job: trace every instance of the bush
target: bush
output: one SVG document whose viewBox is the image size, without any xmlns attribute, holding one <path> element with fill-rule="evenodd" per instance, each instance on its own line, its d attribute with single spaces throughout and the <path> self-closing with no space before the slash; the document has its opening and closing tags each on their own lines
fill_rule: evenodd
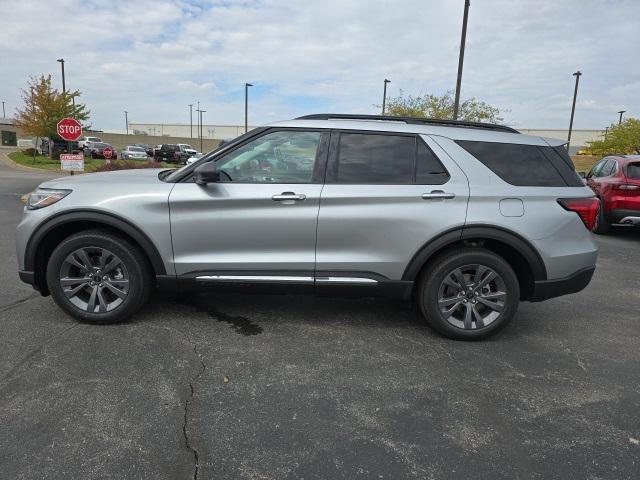
<svg viewBox="0 0 640 480">
<path fill-rule="evenodd" d="M 112 161 L 109 163 L 105 163 L 95 168 L 94 172 L 100 172 L 122 170 L 130 169 L 151 168 L 159 168 L 161 167 L 160 163 L 156 162 L 147 162 L 125 161 Z"/>
</svg>

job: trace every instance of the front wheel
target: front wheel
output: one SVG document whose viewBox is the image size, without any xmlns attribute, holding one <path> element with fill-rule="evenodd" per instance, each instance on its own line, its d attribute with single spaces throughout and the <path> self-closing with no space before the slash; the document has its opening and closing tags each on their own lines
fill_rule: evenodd
<svg viewBox="0 0 640 480">
<path fill-rule="evenodd" d="M 499 256 L 485 249 L 471 247 L 449 251 L 434 261 L 423 273 L 419 286 L 417 299 L 421 311 L 430 326 L 447 337 L 464 340 L 478 340 L 488 337 L 506 326 L 516 314 L 520 293 L 519 282 L 513 270 L 507 262 Z"/>
<path fill-rule="evenodd" d="M 115 323 L 128 319 L 144 304 L 150 292 L 150 271 L 143 253 L 135 246 L 125 239 L 104 230 L 90 230 L 75 234 L 63 240 L 53 252 L 47 266 L 47 285 L 55 302 L 68 313 L 83 322 L 95 324 L 108 324 Z"/>
</svg>

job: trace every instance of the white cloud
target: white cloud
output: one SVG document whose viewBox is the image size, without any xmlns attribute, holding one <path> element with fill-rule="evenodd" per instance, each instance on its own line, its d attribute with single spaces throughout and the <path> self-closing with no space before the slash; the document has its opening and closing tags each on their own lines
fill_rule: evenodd
<svg viewBox="0 0 640 480">
<path fill-rule="evenodd" d="M 23 0 L 3 9 L 2 31 L 3 99 L 14 108 L 19 100 L 19 92 L 29 75 L 52 72 L 59 85 L 59 66 L 54 59 L 65 57 L 68 87 L 80 89 L 92 112 L 93 124 L 106 129 L 121 126 L 122 110 L 129 110 L 131 121 L 188 122 L 188 104 L 201 101 L 209 122 L 239 123 L 243 121 L 243 82 L 255 83 L 251 91 L 251 122 L 256 123 L 321 111 L 376 113 L 373 105 L 381 103 L 382 79 L 391 78 L 390 93 L 441 93 L 454 87 L 463 3 L 449 0 L 325 0 L 316 3 L 287 0 L 204 2 L 160 0 L 53 0 L 45 2 Z M 639 117 L 640 90 L 637 80 L 640 74 L 635 45 L 640 3 L 635 0 L 540 2 L 536 0 L 477 0 L 471 5 L 462 97 L 476 96 L 509 111 L 504 117 L 513 124 L 524 126 L 565 127 L 568 121 L 574 78 L 570 73 L 582 69 L 575 125 L 579 129 L 610 124 L 620 107 Z M 74 22 L 67 28 L 70 11 Z"/>
</svg>

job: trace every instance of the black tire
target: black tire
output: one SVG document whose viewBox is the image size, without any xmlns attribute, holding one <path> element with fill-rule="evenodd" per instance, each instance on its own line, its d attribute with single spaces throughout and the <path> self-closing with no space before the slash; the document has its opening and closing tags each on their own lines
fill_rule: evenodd
<svg viewBox="0 0 640 480">
<path fill-rule="evenodd" d="M 429 325 L 443 335 L 453 339 L 464 340 L 478 340 L 486 338 L 504 328 L 513 318 L 517 311 L 520 295 L 519 281 L 511 266 L 501 257 L 483 248 L 469 247 L 447 251 L 432 261 L 423 272 L 419 282 L 416 297 L 420 311 Z M 459 298 L 460 293 L 446 298 L 445 302 L 450 302 L 452 311 L 448 320 L 439 305 L 439 300 L 442 296 L 442 292 L 455 287 L 450 286 L 450 275 L 458 268 L 462 273 L 475 266 L 481 266 L 490 270 L 497 276 L 481 288 L 471 287 L 483 282 L 465 281 L 464 296 Z M 468 309 L 472 319 L 469 329 L 452 323 L 467 323 L 457 317 L 464 316 Z M 487 300 L 483 296 L 497 295 L 503 287 L 505 295 L 501 305 L 498 299 Z M 487 311 L 486 325 L 475 316 Z M 486 301 L 491 301 L 493 308 L 485 306 Z M 500 280 L 500 289 L 495 288 Z M 495 318 L 489 321 L 489 317 L 497 315 Z M 466 273 L 463 278 L 467 281 Z M 479 302 L 478 296 L 483 297 Z"/>
<path fill-rule="evenodd" d="M 49 258 L 46 277 L 48 287 L 52 297 L 59 307 L 72 316 L 84 323 L 97 324 L 113 324 L 129 319 L 148 299 L 151 290 L 152 276 L 148 262 L 143 252 L 127 240 L 107 230 L 88 230 L 72 235 L 65 239 L 58 245 Z M 98 289 L 98 285 L 91 287 L 87 284 L 73 299 L 68 299 L 61 282 L 63 263 L 68 270 L 70 263 L 65 261 L 70 255 L 80 249 L 85 249 L 89 252 L 102 250 L 110 253 L 121 261 L 118 268 L 126 272 L 127 288 L 126 296 L 113 309 L 101 312 L 95 310 L 101 308 L 102 300 L 112 296 L 116 300 L 112 303 L 118 303 L 118 298 L 100 284 L 100 300 L 93 311 L 89 311 L 89 300 L 84 310 L 72 302 L 74 298 L 77 302 L 82 295 L 91 297 L 90 292 Z M 77 274 L 68 276 L 85 276 L 88 280 L 91 274 L 85 269 L 77 268 Z M 94 265 L 98 263 L 96 258 L 90 258 Z M 97 269 L 98 277 L 104 273 Z"/>
<path fill-rule="evenodd" d="M 610 233 L 611 226 L 610 222 L 606 218 L 604 214 L 602 200 L 600 200 L 600 205 L 593 230 L 594 233 L 602 235 Z"/>
</svg>

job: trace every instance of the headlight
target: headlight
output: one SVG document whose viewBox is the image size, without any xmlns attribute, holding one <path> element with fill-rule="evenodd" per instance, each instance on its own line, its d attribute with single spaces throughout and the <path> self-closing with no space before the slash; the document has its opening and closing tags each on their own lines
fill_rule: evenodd
<svg viewBox="0 0 640 480">
<path fill-rule="evenodd" d="M 27 208 L 30 210 L 39 209 L 53 204 L 59 201 L 71 193 L 71 190 L 55 189 L 41 189 L 39 188 L 30 194 L 27 201 Z"/>
</svg>

